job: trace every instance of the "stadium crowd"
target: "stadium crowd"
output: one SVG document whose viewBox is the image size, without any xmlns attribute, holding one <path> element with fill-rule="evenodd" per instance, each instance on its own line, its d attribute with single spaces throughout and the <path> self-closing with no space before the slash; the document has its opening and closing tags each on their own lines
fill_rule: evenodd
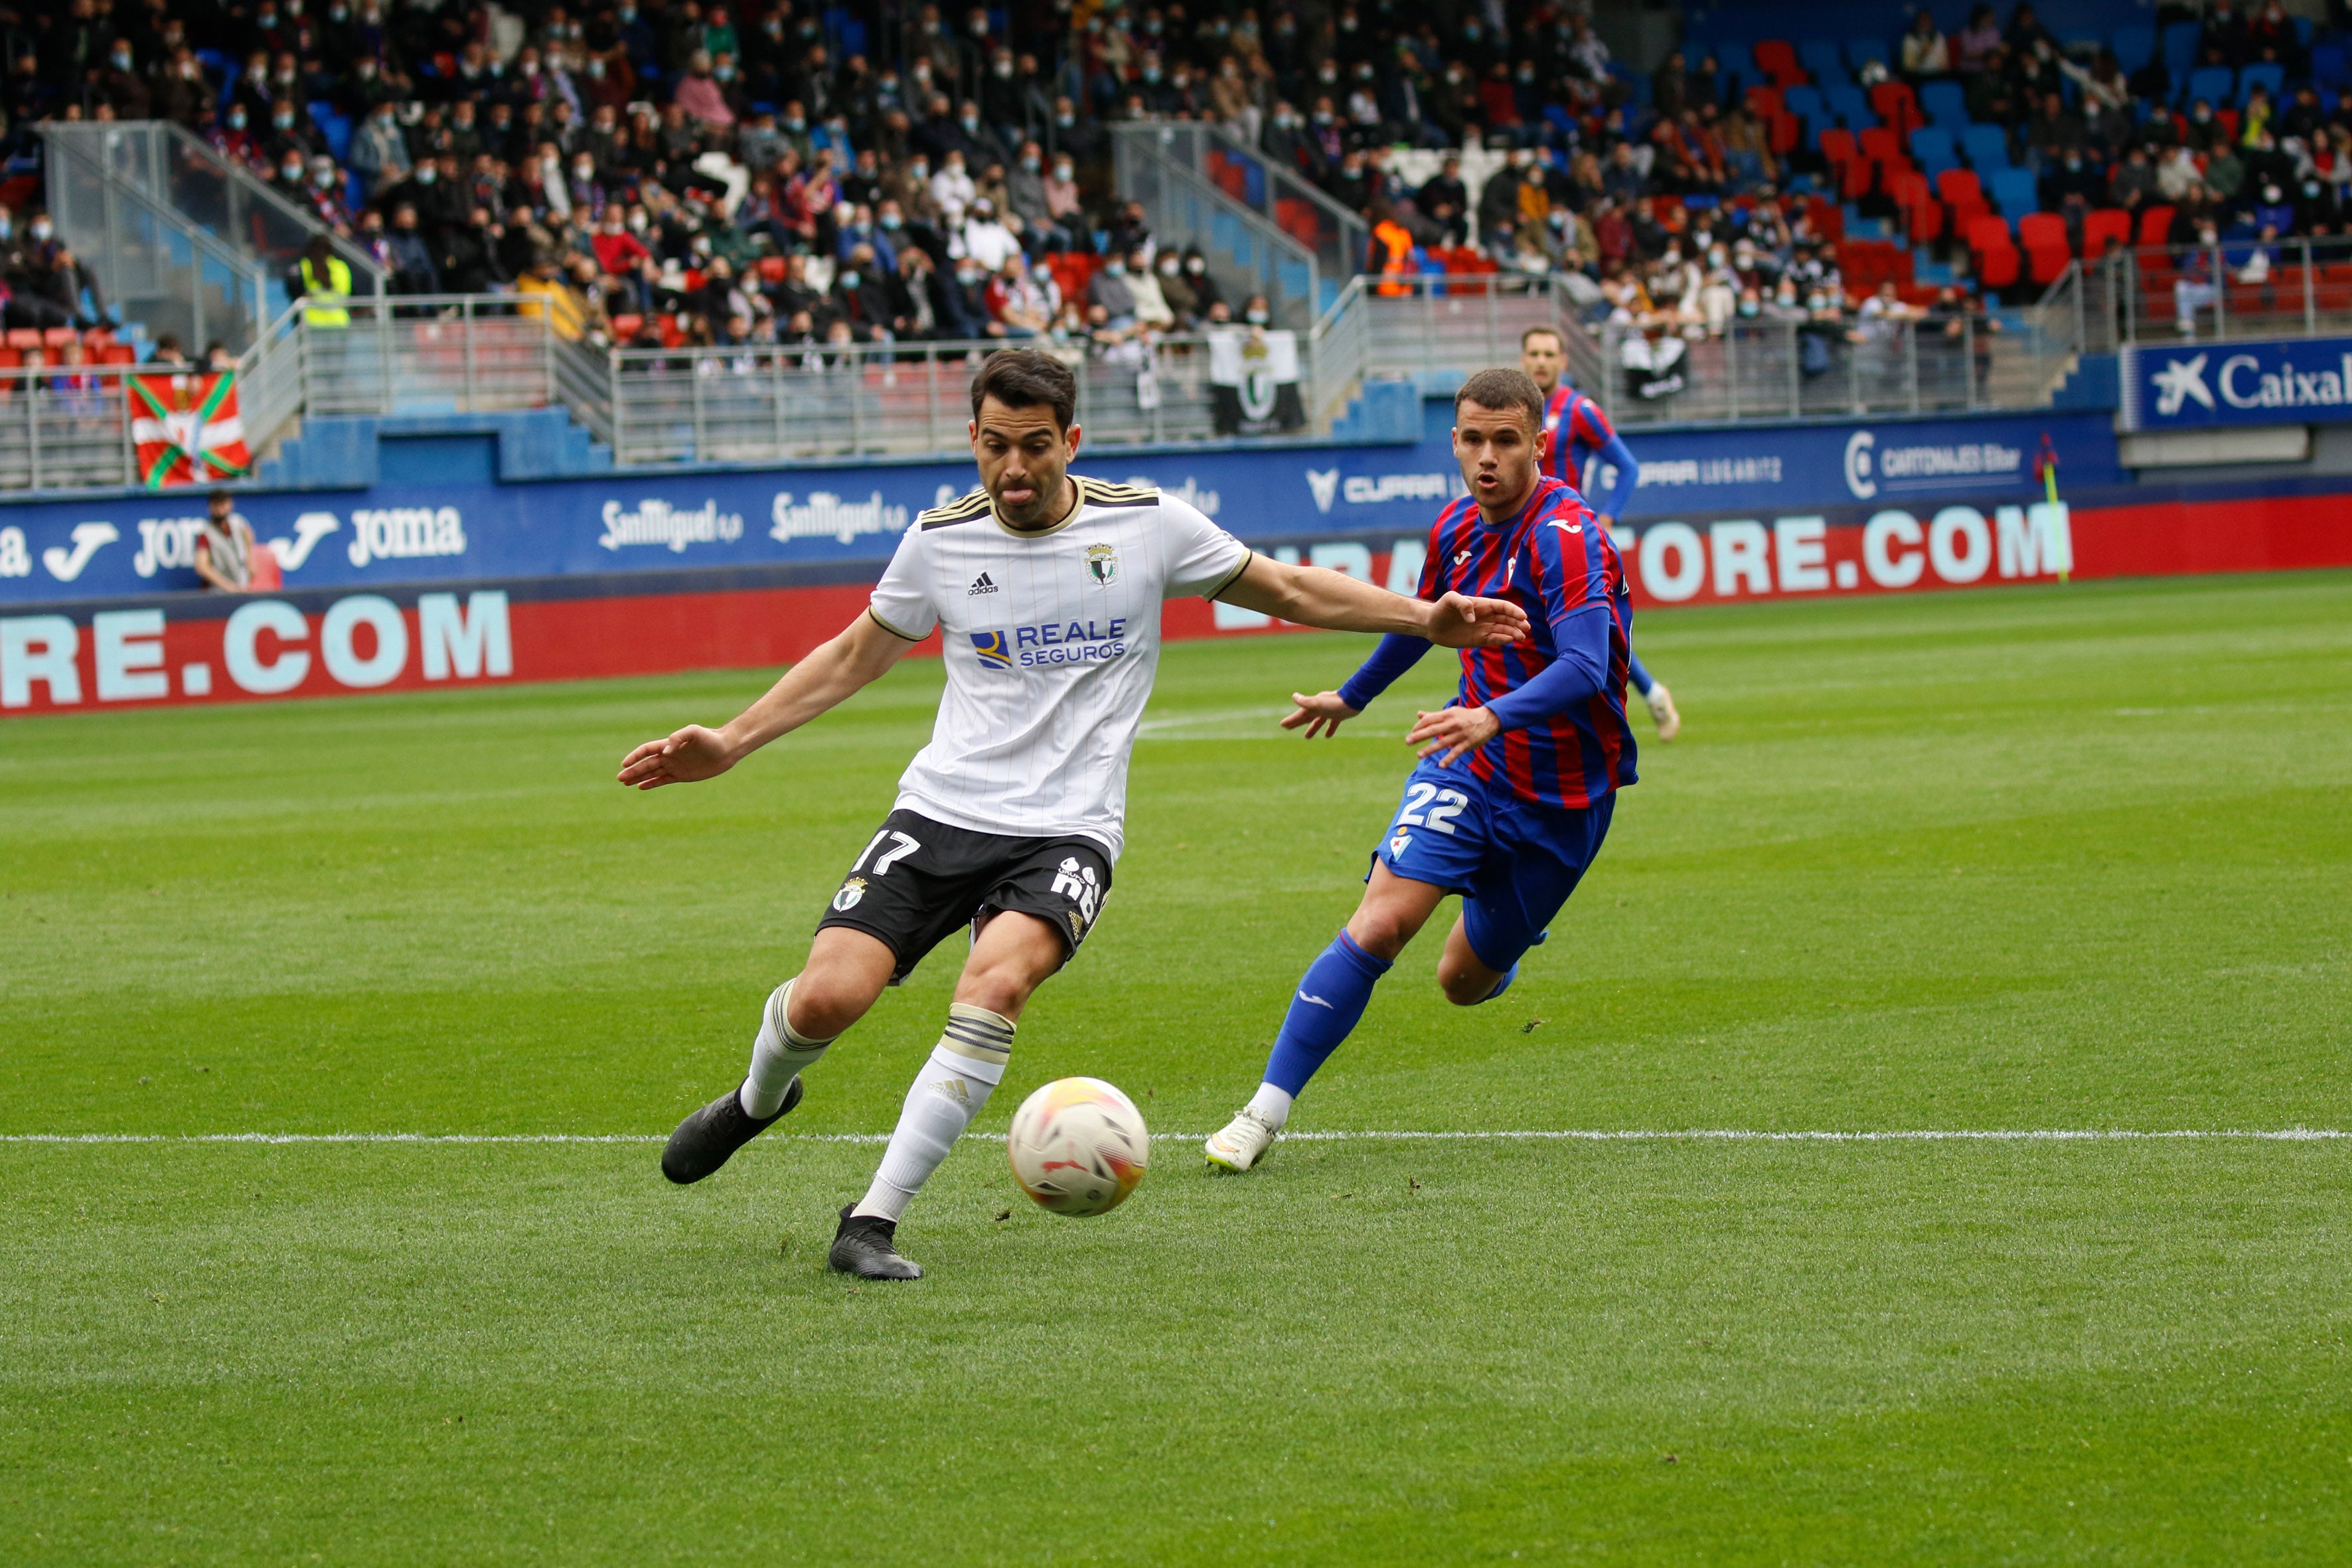
<svg viewBox="0 0 2352 1568">
<path fill-rule="evenodd" d="M 1367 219 L 1367 271 L 1553 274 L 1591 319 L 1636 321 L 1702 339 L 1743 316 L 1789 319 L 1854 335 L 1906 314 L 1981 312 L 1983 290 L 2032 286 L 2106 247 L 2340 234 L 2352 185 L 2352 113 L 2334 94 L 2345 59 L 2268 0 L 2251 15 L 2218 0 L 2198 23 L 2063 46 L 2027 5 L 1889 16 L 1886 37 L 1836 46 L 1685 47 L 1644 77 L 1616 59 L 1574 2 L 1492 0 L 1432 16 L 1381 0 L 1238 5 L 1024 0 L 1012 10 L 872 4 L 816 9 L 797 0 L 628 0 L 499 5 L 436 0 L 77 0 L 0 13 L 12 53 L 5 100 L 11 150 L 31 151 L 41 119 L 166 118 L 187 127 L 375 256 L 403 293 L 533 292 L 566 333 L 638 346 L 1037 338 L 1108 352 L 1157 331 L 1266 315 L 1264 300 L 1225 300 L 1200 254 L 1162 246 L 1113 188 L 1108 125 L 1158 117 L 1213 121 Z M 44 228 L 0 212 L 0 265 L 11 327 L 97 326 L 106 308 L 88 270 Z M 1900 240 L 1857 266 L 1846 212 L 1881 218 Z M 1919 247 L 1955 267 L 1949 282 L 1915 275 Z"/>
</svg>

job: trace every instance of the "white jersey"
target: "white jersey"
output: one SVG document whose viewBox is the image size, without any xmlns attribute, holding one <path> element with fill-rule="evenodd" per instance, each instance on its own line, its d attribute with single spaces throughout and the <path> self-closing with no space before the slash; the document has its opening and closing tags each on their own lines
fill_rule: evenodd
<svg viewBox="0 0 2352 1568">
<path fill-rule="evenodd" d="M 940 628 L 948 679 L 932 738 L 902 775 L 897 805 L 968 830 L 1020 837 L 1084 836 L 1100 843 L 1115 859 L 1122 846 L 1126 781 L 1131 749 L 1155 677 L 1164 598 L 1214 595 L 1241 575 L 1251 552 L 1192 506 L 1149 488 L 1072 477 L 1080 499 L 1067 521 L 1045 532 L 1018 532 L 999 521 L 984 489 L 921 514 L 904 535 L 871 600 L 871 614 L 887 629 L 912 641 Z"/>
</svg>

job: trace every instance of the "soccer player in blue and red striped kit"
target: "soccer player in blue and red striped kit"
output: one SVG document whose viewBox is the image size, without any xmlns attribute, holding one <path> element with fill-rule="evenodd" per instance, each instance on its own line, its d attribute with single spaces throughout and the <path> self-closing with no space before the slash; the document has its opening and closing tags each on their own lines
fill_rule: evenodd
<svg viewBox="0 0 2352 1568">
<path fill-rule="evenodd" d="M 1595 510 L 1601 528 L 1613 531 L 1638 486 L 1641 469 L 1637 460 L 1599 405 L 1566 382 L 1564 342 L 1557 329 L 1540 326 L 1528 328 L 1521 338 L 1521 366 L 1545 397 L 1544 428 L 1551 438 L 1542 470 L 1587 494 L 1589 481 L 1599 479 L 1594 458 L 1613 468 L 1615 478 L 1609 495 Z M 1629 679 L 1649 707 L 1660 742 L 1672 742 L 1679 732 L 1681 721 L 1670 690 L 1646 669 L 1638 655 L 1629 656 Z"/>
<path fill-rule="evenodd" d="M 1464 653 L 1458 698 L 1439 712 L 1420 712 L 1407 738 L 1421 755 L 1371 864 L 1360 908 L 1298 984 L 1255 1096 L 1204 1148 L 1213 1165 L 1246 1172 L 1264 1156 L 1305 1084 L 1357 1025 L 1377 983 L 1450 892 L 1465 900 L 1438 963 L 1438 982 L 1451 1002 L 1470 1006 L 1500 996 L 1601 847 L 1618 791 L 1635 782 L 1636 747 L 1624 709 L 1633 618 L 1622 563 L 1611 539 L 1570 486 L 1545 471 L 1544 395 L 1523 371 L 1491 369 L 1471 376 L 1456 396 L 1454 448 L 1470 494 L 1445 506 L 1433 527 L 1417 596 L 1431 601 L 1449 591 L 1517 600 L 1529 614 L 1531 637 L 1511 646 Z M 1285 728 L 1333 733 L 1417 662 L 1432 644 L 1392 634 L 1339 690 L 1297 695 Z"/>
</svg>

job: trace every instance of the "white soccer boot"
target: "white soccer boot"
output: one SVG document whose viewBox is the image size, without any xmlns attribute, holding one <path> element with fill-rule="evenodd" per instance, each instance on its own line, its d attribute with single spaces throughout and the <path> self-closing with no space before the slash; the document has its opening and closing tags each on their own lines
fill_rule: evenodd
<svg viewBox="0 0 2352 1568">
<path fill-rule="evenodd" d="M 1203 1148 L 1209 1164 L 1234 1173 L 1246 1173 L 1263 1159 L 1276 1138 L 1277 1130 L 1264 1120 L 1256 1110 L 1245 1106 L 1225 1128 L 1207 1138 Z"/>
<path fill-rule="evenodd" d="M 1645 700 L 1654 722 L 1658 740 L 1663 742 L 1673 741 L 1679 732 L 1682 721 L 1670 692 L 1664 683 L 1654 681 Z"/>
</svg>

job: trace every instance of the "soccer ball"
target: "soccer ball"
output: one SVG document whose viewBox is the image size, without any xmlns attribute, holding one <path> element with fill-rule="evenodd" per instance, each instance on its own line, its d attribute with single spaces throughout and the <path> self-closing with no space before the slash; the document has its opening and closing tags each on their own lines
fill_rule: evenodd
<svg viewBox="0 0 2352 1568">
<path fill-rule="evenodd" d="M 1127 1096 L 1111 1084 L 1097 1079 L 1074 1076 L 1043 1085 L 1025 1100 L 1013 1119 L 1008 1142 L 1008 1158 L 1019 1186 L 1039 1205 L 1062 1215 L 1085 1216 L 1105 1214 L 1128 1198 L 1144 1175 L 1149 1155 L 1148 1133 L 1141 1114 Z"/>
</svg>

